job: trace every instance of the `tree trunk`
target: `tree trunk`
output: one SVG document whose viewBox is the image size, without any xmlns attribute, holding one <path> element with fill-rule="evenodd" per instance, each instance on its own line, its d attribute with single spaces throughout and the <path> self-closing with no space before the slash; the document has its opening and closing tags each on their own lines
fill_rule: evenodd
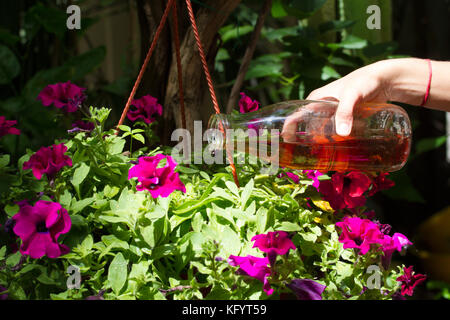
<svg viewBox="0 0 450 320">
<path fill-rule="evenodd" d="M 138 96 L 150 93 L 163 103 L 164 110 L 158 133 L 163 144 L 169 144 L 171 133 L 175 128 L 181 128 L 182 124 L 179 102 L 178 78 L 173 40 L 173 34 L 172 15 L 167 22 L 171 25 L 166 25 L 151 62 L 143 80 Z M 194 120 L 201 120 L 205 123 L 214 110 L 211 101 L 193 32 L 188 19 L 187 10 L 184 1 L 177 1 L 178 13 L 180 27 L 181 57 L 183 72 L 183 78 L 187 129 L 193 134 Z M 213 71 L 213 65 L 218 48 L 218 31 L 241 0 L 204 0 L 205 5 L 196 11 L 196 20 L 200 36 L 209 65 L 211 71 Z M 148 49 L 150 38 L 154 33 L 163 13 L 167 1 L 161 0 L 137 0 L 138 4 L 142 38 L 142 54 L 144 58 Z"/>
</svg>

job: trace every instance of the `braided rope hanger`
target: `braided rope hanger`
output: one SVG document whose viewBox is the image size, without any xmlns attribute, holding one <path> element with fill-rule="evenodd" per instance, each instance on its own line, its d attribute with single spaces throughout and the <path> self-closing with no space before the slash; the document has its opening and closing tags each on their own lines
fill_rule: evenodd
<svg viewBox="0 0 450 320">
<path fill-rule="evenodd" d="M 177 9 L 175 0 L 168 0 L 166 7 L 147 54 L 126 104 L 117 126 L 116 135 L 119 132 L 118 127 L 123 124 L 123 123 L 140 84 L 151 57 L 156 47 L 157 40 L 158 40 L 167 20 L 170 10 L 173 10 L 174 30 L 174 39 L 176 50 L 177 69 L 179 86 L 179 96 L 182 119 L 182 125 L 185 130 L 186 124 L 182 72 L 179 35 Z M 202 44 L 199 34 L 195 18 L 192 7 L 191 0 L 186 0 L 187 9 L 200 57 L 212 102 L 216 114 L 221 114 L 220 109 L 215 92 Z M 232 172 L 234 181 L 237 187 L 239 187 L 239 183 L 235 166 L 232 155 L 226 147 L 228 158 Z M 224 129 L 220 123 L 220 129 L 224 135 L 225 134 Z"/>
</svg>

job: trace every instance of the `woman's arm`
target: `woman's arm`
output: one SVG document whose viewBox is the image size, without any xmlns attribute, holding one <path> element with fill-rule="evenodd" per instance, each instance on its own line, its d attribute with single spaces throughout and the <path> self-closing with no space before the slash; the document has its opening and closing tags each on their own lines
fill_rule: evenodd
<svg viewBox="0 0 450 320">
<path fill-rule="evenodd" d="M 381 102 L 394 101 L 416 105 L 421 105 L 427 89 L 430 72 L 427 60 L 415 58 L 403 58 L 380 61 L 356 70 L 346 76 L 312 92 L 306 99 L 314 100 L 330 98 L 339 100 L 339 105 L 336 114 L 336 128 L 339 135 L 345 136 L 350 134 L 353 118 L 353 110 L 356 104 L 363 102 Z M 445 111 L 450 111 L 450 62 L 431 61 L 432 77 L 429 96 L 424 107 Z"/>
</svg>

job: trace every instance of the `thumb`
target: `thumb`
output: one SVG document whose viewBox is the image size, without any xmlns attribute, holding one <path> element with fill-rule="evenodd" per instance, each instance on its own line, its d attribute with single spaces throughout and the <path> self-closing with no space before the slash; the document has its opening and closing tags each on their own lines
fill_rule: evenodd
<svg viewBox="0 0 450 320">
<path fill-rule="evenodd" d="M 336 111 L 335 117 L 336 133 L 341 136 L 347 136 L 351 133 L 353 122 L 353 111 L 356 104 L 360 101 L 360 97 L 357 94 L 351 93 L 345 95 L 341 98 Z"/>
</svg>

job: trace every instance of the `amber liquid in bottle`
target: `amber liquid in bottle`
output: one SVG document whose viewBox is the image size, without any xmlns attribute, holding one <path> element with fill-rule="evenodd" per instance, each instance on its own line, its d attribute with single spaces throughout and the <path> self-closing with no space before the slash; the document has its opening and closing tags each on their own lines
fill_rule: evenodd
<svg viewBox="0 0 450 320">
<path fill-rule="evenodd" d="M 277 149 L 270 147 L 270 141 L 262 141 L 258 142 L 268 145 L 267 157 L 259 153 L 260 158 L 269 162 L 278 162 L 279 167 L 284 167 L 301 170 L 317 170 L 325 172 L 330 171 L 344 172 L 349 171 L 364 171 L 391 172 L 401 169 L 406 162 L 409 154 L 410 142 L 409 138 L 394 136 L 365 139 L 360 137 L 356 138 L 349 136 L 345 137 L 335 135 L 306 138 L 296 143 L 288 143 L 280 141 Z M 257 151 L 250 148 L 249 153 L 255 155 Z"/>
</svg>

